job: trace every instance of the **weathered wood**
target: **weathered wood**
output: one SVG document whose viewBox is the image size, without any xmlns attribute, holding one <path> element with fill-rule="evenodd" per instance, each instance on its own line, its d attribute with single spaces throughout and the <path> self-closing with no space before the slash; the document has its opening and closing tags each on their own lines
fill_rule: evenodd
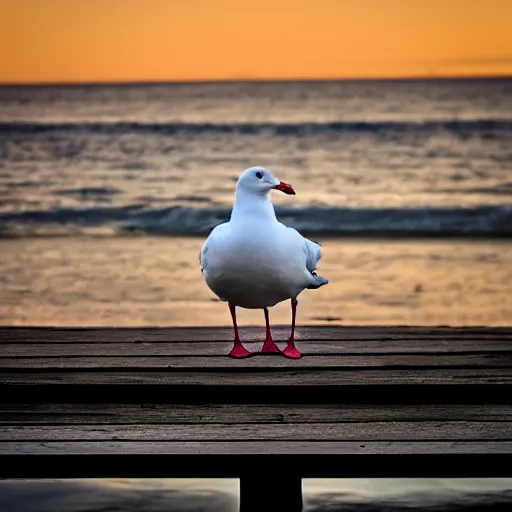
<svg viewBox="0 0 512 512">
<path fill-rule="evenodd" d="M 62 371 L 34 372 L 21 371 L 0 373 L 0 392 L 3 385 L 63 385 L 71 386 L 88 385 L 105 385 L 118 386 L 135 384 L 140 387 L 155 385 L 177 386 L 181 385 L 208 386 L 236 386 L 240 387 L 257 385 L 263 387 L 296 385 L 327 386 L 402 385 L 438 384 L 443 385 L 512 383 L 512 371 L 508 368 L 486 368 L 482 371 L 477 369 L 439 369 L 396 369 L 378 368 L 374 369 L 344 368 L 338 371 L 332 369 L 312 368 L 297 369 L 292 366 L 279 370 L 262 371 L 244 368 L 245 372 L 237 372 L 202 369 L 179 371 L 156 371 L 152 372 L 142 371 L 112 371 L 108 368 L 103 371 L 84 371 L 72 372 L 63 366 Z"/>
<path fill-rule="evenodd" d="M 252 441 L 213 441 L 206 443 L 199 441 L 161 441 L 157 442 L 131 441 L 57 441 L 39 442 L 3 441 L 0 445 L 0 454 L 22 454 L 26 453 L 41 454 L 121 454 L 125 453 L 144 454 L 192 454 L 196 453 L 233 455 L 240 454 L 327 454 L 407 454 L 459 454 L 500 453 L 512 455 L 512 441 L 397 441 L 369 441 L 362 444 L 358 441 L 291 441 L 277 440 L 270 445 L 267 441 Z M 212 473 L 216 472 L 214 467 Z"/>
<path fill-rule="evenodd" d="M 190 356 L 194 357 L 215 356 L 225 357 L 233 345 L 233 341 L 220 341 L 206 342 L 202 341 L 128 342 L 121 341 L 113 342 L 58 342 L 46 340 L 40 343 L 32 341 L 22 342 L 0 342 L 0 357 L 26 356 L 35 357 L 99 356 Z M 467 338 L 453 339 L 433 339 L 417 338 L 415 339 L 387 340 L 354 340 L 346 339 L 323 341 L 314 340 L 298 341 L 296 344 L 299 349 L 309 355 L 335 355 L 356 356 L 368 354 L 373 356 L 420 354 L 433 355 L 466 354 L 512 355 L 512 340 Z M 263 342 L 243 342 L 249 350 L 259 350 Z M 276 342 L 282 348 L 286 347 L 286 342 Z"/>
<path fill-rule="evenodd" d="M 259 368 L 271 369 L 292 368 L 329 368 L 341 370 L 351 368 L 385 368 L 389 369 L 410 368 L 418 369 L 429 368 L 470 368 L 474 369 L 509 368 L 512 375 L 512 353 L 494 355 L 488 354 L 477 354 L 465 355 L 455 354 L 433 355 L 429 354 L 387 355 L 331 355 L 319 356 L 311 355 L 304 351 L 304 356 L 309 356 L 296 361 L 277 356 L 263 356 L 239 360 L 227 357 L 226 355 L 205 357 L 201 356 L 141 356 L 65 356 L 59 357 L 37 356 L 0 357 L 0 369 L 18 369 L 22 370 L 35 369 L 97 369 L 101 370 L 119 368 L 130 369 L 152 369 L 164 371 L 168 369 L 185 369 L 196 370 L 232 368 L 244 369 Z"/>
<path fill-rule="evenodd" d="M 0 477 L 32 477 L 241 477 L 254 493 L 261 478 L 288 479 L 291 494 L 302 477 L 466 477 L 512 477 L 512 328 L 300 327 L 298 346 L 306 356 L 297 362 L 277 356 L 234 360 L 225 356 L 232 345 L 232 329 L 0 329 L 0 467 Z M 263 340 L 263 329 L 242 329 L 242 336 L 250 348 L 262 346 L 247 343 L 248 339 Z M 289 326 L 273 329 L 277 339 L 287 339 Z"/>
<path fill-rule="evenodd" d="M 393 403 L 377 404 L 371 403 L 357 404 L 271 404 L 239 404 L 235 406 L 221 403 L 203 404 L 101 404 L 68 404 L 36 403 L 24 404 L 0 405 L 0 425 L 80 425 L 84 424 L 101 426 L 111 424 L 119 425 L 162 424 L 186 424 L 231 423 L 254 424 L 308 423 L 317 424 L 339 422 L 344 424 L 355 422 L 436 422 L 456 421 L 475 422 L 512 422 L 512 405 L 508 404 L 399 404 Z"/>
<path fill-rule="evenodd" d="M 439 440 L 444 441 L 488 441 L 493 440 L 512 441 L 512 422 L 445 421 L 404 422 L 307 423 L 279 424 L 185 424 L 149 425 L 145 423 L 127 425 L 19 426 L 2 427 L 0 431 L 0 441 L 36 441 L 44 443 L 52 442 L 79 441 L 202 441 L 206 442 L 215 441 L 237 442 L 242 441 L 269 441 L 270 446 L 277 441 L 423 441 Z"/>
<path fill-rule="evenodd" d="M 168 342 L 233 341 L 233 330 L 228 327 L 152 328 L 90 328 L 0 327 L 0 343 L 32 341 L 38 343 L 51 342 L 113 343 L 122 342 Z M 301 326 L 296 329 L 296 339 L 309 341 L 369 340 L 385 341 L 389 340 L 438 339 L 491 339 L 512 340 L 512 327 L 422 327 L 400 326 L 331 326 L 327 327 L 317 326 Z M 265 334 L 264 327 L 240 327 L 240 333 L 243 341 L 259 340 L 263 341 Z M 286 340 L 289 334 L 289 326 L 272 326 L 274 337 L 278 340 Z"/>
</svg>

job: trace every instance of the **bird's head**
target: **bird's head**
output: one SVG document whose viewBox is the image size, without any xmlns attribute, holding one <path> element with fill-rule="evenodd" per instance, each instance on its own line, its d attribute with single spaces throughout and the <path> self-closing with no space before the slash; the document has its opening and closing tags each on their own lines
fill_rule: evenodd
<svg viewBox="0 0 512 512">
<path fill-rule="evenodd" d="M 257 166 L 246 169 L 240 176 L 237 183 L 237 190 L 242 190 L 246 192 L 263 195 L 267 194 L 270 190 L 274 189 L 279 190 L 286 194 L 295 195 L 294 189 L 288 184 L 281 181 L 274 177 L 272 173 L 267 169 L 262 167 Z"/>
</svg>

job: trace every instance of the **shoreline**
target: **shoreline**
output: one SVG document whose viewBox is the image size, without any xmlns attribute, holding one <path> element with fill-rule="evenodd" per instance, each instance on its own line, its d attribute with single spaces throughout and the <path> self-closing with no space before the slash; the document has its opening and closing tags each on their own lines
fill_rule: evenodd
<svg viewBox="0 0 512 512">
<path fill-rule="evenodd" d="M 124 237 L 85 236 L 73 237 L 4 240 L 0 260 L 0 273 L 3 277 L 3 307 L 0 313 L 0 325 L 31 326 L 123 327 L 230 326 L 229 310 L 207 287 L 199 268 L 199 251 L 204 241 L 203 237 L 128 236 Z M 512 244 L 507 240 L 462 241 L 458 240 L 422 240 L 417 243 L 401 240 L 323 239 L 318 272 L 329 280 L 329 284 L 318 290 L 306 290 L 299 297 L 297 325 L 334 325 L 487 326 L 509 326 L 512 322 L 509 284 L 512 280 Z M 265 325 L 262 311 L 237 308 L 239 326 Z M 270 309 L 270 325 L 289 325 L 290 307 L 287 300 Z"/>
</svg>

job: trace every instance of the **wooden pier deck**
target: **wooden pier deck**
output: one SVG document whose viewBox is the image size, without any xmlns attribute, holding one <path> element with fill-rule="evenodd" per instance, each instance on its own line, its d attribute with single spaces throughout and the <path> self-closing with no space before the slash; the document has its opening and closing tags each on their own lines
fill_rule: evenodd
<svg viewBox="0 0 512 512">
<path fill-rule="evenodd" d="M 267 510 L 292 510 L 301 510 L 300 478 L 345 477 L 512 477 L 512 328 L 312 327 L 297 328 L 298 347 L 305 357 L 295 361 L 271 354 L 242 360 L 228 358 L 232 336 L 231 328 L 99 329 L 0 328 L 0 478 L 185 477 L 220 477 L 241 478 L 241 510 L 257 510 L 265 501 Z M 263 329 L 241 328 L 241 337 L 249 349 L 261 346 Z M 275 328 L 274 338 L 285 341 L 289 328 Z M 278 482 L 272 498 L 261 489 L 272 481 Z M 257 346 L 245 342 L 249 339 L 261 339 Z"/>
</svg>

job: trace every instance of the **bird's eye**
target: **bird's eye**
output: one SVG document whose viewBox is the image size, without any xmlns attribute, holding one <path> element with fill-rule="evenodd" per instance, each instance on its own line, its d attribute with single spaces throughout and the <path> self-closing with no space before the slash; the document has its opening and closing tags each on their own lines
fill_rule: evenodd
<svg viewBox="0 0 512 512">
<path fill-rule="evenodd" d="M 262 179 L 263 175 L 262 173 L 258 171 L 257 173 L 256 171 L 256 176 L 258 179 Z"/>
</svg>

